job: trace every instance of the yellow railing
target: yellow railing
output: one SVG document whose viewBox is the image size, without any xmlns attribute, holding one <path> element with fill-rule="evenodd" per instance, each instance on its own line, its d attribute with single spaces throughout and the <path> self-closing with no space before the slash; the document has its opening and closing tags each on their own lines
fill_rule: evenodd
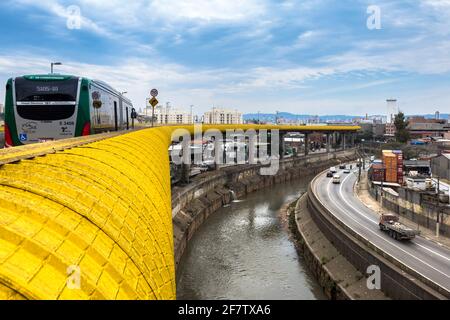
<svg viewBox="0 0 450 320">
<path fill-rule="evenodd" d="M 113 134 L 88 137 L 1 150 L 0 157 L 0 299 L 172 299 L 176 298 L 169 161 L 167 149 L 171 142 L 171 134 L 175 129 L 183 128 L 193 132 L 193 126 L 179 127 L 161 127 L 136 131 L 121 135 Z M 221 130 L 239 128 L 246 129 L 253 128 L 282 129 L 278 126 L 213 126 Z M 357 128 L 331 127 L 309 127 L 296 127 L 315 131 L 336 130 L 357 130 Z M 203 131 L 213 127 L 204 125 Z M 289 126 L 289 131 L 296 128 Z"/>
</svg>

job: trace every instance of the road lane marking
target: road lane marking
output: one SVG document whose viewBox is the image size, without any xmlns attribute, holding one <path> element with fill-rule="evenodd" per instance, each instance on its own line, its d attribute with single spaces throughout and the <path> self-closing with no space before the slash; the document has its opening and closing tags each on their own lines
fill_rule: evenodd
<svg viewBox="0 0 450 320">
<path fill-rule="evenodd" d="M 450 278 L 450 276 L 439 270 L 435 268 L 419 258 L 399 247 L 378 234 L 372 230 L 363 225 L 350 215 L 349 215 L 347 210 L 335 202 L 335 203 L 343 212 L 343 213 L 356 223 L 373 234 L 377 237 L 381 239 L 390 245 L 396 247 L 401 251 L 421 262 L 432 269 L 441 274 L 447 278 Z M 437 282 L 430 279 L 426 276 L 416 270 L 412 267 L 408 266 L 410 268 L 426 279 L 427 279 L 431 282 L 434 283 L 440 287 L 442 287 L 442 286 L 443 285 L 437 283 Z M 328 184 L 327 192 L 330 196 L 330 190 L 331 180 Z M 389 255 L 394 259 L 398 261 L 400 259 L 394 258 L 391 254 L 387 253 Z M 315 188 L 317 191 L 317 185 L 316 183 Z M 447 290 L 448 290 L 447 287 L 443 287 Z M 404 263 L 406 266 L 407 264 L 403 262 L 400 263 Z M 380 248 L 379 249 L 383 251 L 385 251 Z M 336 216 L 335 214 L 332 215 Z"/>
<path fill-rule="evenodd" d="M 411 256 L 420 261 L 426 265 L 430 267 L 436 271 L 444 275 L 449 278 L 450 278 L 450 276 L 438 269 L 437 269 L 421 259 L 410 253 L 406 251 L 402 248 L 393 243 L 393 241 L 387 241 L 387 240 L 371 230 L 370 231 L 375 234 L 380 238 L 386 241 L 393 246 L 397 248 L 407 254 Z M 351 205 L 346 199 L 342 191 L 342 187 L 345 182 L 349 177 L 348 175 L 343 181 L 339 189 L 339 193 L 344 202 L 354 210 L 360 215 L 364 217 L 366 217 L 366 216 L 360 213 L 358 209 Z M 430 249 L 427 249 L 430 251 L 439 256 L 441 255 L 435 252 Z M 341 207 L 343 206 L 337 205 L 342 209 L 343 209 L 348 213 L 349 213 L 345 208 Z M 415 242 L 414 242 L 414 244 L 423 247 Z M 353 220 L 359 224 L 356 220 L 352 219 Z"/>
<path fill-rule="evenodd" d="M 356 212 L 360 215 L 364 217 L 368 217 L 367 216 L 359 212 L 359 209 L 355 207 L 350 203 L 346 200 L 351 198 L 346 198 L 343 192 L 343 185 L 345 182 L 350 176 L 349 176 L 345 178 L 340 187 L 339 192 L 340 195 L 344 202 Z M 430 248 L 422 245 L 416 242 L 412 242 L 416 245 L 423 248 L 432 253 L 448 261 L 450 261 L 450 258 L 447 257 L 437 252 L 436 252 Z M 370 221 L 376 224 L 378 224 L 378 223 L 371 220 Z"/>
</svg>

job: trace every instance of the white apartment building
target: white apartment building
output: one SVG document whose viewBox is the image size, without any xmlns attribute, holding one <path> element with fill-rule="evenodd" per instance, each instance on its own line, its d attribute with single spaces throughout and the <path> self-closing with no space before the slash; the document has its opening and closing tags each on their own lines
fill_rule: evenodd
<svg viewBox="0 0 450 320">
<path fill-rule="evenodd" d="M 231 110 L 213 107 L 210 111 L 204 113 L 204 117 L 203 120 L 204 124 L 243 124 L 243 114 L 237 110 Z"/>
<path fill-rule="evenodd" d="M 154 111 L 155 121 L 158 124 L 192 124 L 192 117 L 191 113 L 183 110 L 165 106 L 157 106 Z M 148 115 L 151 116 L 151 109 Z"/>
</svg>

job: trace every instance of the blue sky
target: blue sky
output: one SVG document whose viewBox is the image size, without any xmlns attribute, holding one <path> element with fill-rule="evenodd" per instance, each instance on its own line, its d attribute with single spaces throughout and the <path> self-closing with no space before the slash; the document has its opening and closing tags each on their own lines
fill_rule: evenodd
<svg viewBox="0 0 450 320">
<path fill-rule="evenodd" d="M 385 98 L 397 98 L 401 109 L 408 114 L 419 113 L 450 112 L 450 0 L 385 1 L 277 0 L 138 0 L 134 1 L 64 0 L 2 0 L 0 4 L 0 81 L 4 83 L 8 77 L 31 73 L 48 73 L 51 60 L 65 63 L 56 71 L 97 78 L 108 82 L 119 90 L 126 91 L 137 107 L 143 106 L 150 89 L 156 86 L 160 91 L 159 101 L 188 110 L 192 104 L 199 114 L 213 106 L 241 109 L 245 112 L 270 112 L 281 111 L 312 114 L 385 114 Z M 380 7 L 381 29 L 369 30 L 366 23 L 369 16 L 367 9 L 371 4 Z M 69 16 L 68 6 L 78 6 L 81 12 L 80 29 L 67 28 Z M 4 100 L 4 90 L 0 89 L 0 99 Z"/>
</svg>

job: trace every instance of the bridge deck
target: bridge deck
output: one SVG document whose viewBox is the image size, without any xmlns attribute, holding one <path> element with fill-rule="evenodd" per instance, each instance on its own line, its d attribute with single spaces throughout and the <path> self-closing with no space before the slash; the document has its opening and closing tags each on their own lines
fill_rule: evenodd
<svg viewBox="0 0 450 320">
<path fill-rule="evenodd" d="M 167 149 L 171 142 L 171 133 L 177 129 L 185 129 L 192 133 L 193 126 L 161 127 L 136 131 L 119 135 L 115 133 L 1 150 L 0 159 L 0 299 L 174 299 L 176 295 L 171 205 L 170 172 Z M 358 127 L 266 126 L 203 126 L 203 130 L 216 128 L 222 131 L 229 129 L 276 129 L 292 131 L 357 131 Z M 69 282 L 77 277 L 79 270 L 81 278 L 79 290 L 71 288 L 78 283 Z M 75 273 L 68 277 L 68 270 Z"/>
</svg>

